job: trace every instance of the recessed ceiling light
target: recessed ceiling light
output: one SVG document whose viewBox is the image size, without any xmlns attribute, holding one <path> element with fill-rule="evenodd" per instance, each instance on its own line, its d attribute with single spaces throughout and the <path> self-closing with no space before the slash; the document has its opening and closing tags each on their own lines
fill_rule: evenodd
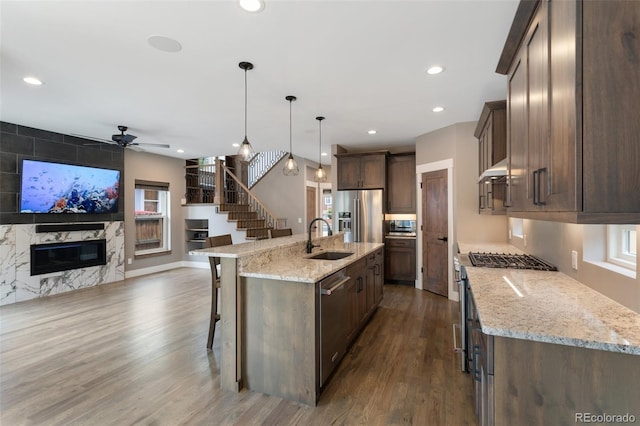
<svg viewBox="0 0 640 426">
<path fill-rule="evenodd" d="M 263 10 L 265 5 L 263 0 L 239 0 L 240 7 L 246 11 L 251 12 L 259 12 Z"/>
<path fill-rule="evenodd" d="M 435 75 L 440 73 L 444 71 L 444 68 L 441 66 L 436 65 L 434 66 L 433 66 L 428 69 L 427 68 L 427 73 L 431 75 Z"/>
<path fill-rule="evenodd" d="M 233 143 L 232 146 L 237 148 L 238 147 L 241 145 L 238 143 Z"/>
<path fill-rule="evenodd" d="M 32 85 L 42 85 L 43 83 L 42 81 L 34 77 L 24 77 L 23 80 L 25 82 Z"/>
<path fill-rule="evenodd" d="M 158 50 L 165 52 L 173 53 L 178 52 L 182 50 L 181 44 L 177 41 L 168 37 L 159 35 L 152 35 L 148 37 L 147 41 L 149 45 Z"/>
<path fill-rule="evenodd" d="M 368 134 L 373 135 L 377 133 L 377 131 L 373 129 L 372 129 L 368 131 Z"/>
<path fill-rule="evenodd" d="M 178 148 L 177 153 L 184 153 L 184 150 L 183 149 L 179 149 Z"/>
<path fill-rule="evenodd" d="M 322 156 L 326 156 L 329 155 L 325 152 L 322 152 L 321 155 Z"/>
<path fill-rule="evenodd" d="M 440 106 L 437 106 L 433 108 L 432 111 L 438 113 L 436 112 L 440 112 L 444 111 L 445 108 Z"/>
</svg>

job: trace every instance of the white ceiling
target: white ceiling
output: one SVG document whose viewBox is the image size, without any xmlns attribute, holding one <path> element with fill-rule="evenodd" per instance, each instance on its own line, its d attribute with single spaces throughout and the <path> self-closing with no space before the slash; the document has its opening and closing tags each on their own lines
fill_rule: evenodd
<svg viewBox="0 0 640 426">
<path fill-rule="evenodd" d="M 333 143 L 359 150 L 412 145 L 418 136 L 457 122 L 478 120 L 484 102 L 505 98 L 506 78 L 494 72 L 517 6 L 518 0 L 376 1 L 266 0 L 266 8 L 258 14 L 245 13 L 234 0 L 202 1 L 0 1 L 0 120 L 67 134 L 74 133 L 109 139 L 118 124 L 127 125 L 140 142 L 171 144 L 171 149 L 144 148 L 150 152 L 182 158 L 234 154 L 244 135 L 244 71 L 237 66 L 240 61 L 251 61 L 256 68 L 248 72 L 248 138 L 257 151 L 289 148 L 289 105 L 284 96 L 295 95 L 299 100 L 293 103 L 293 154 L 318 160 L 318 114 L 327 117 L 322 124 L 322 147 L 328 153 Z M 176 54 L 155 50 L 146 41 L 150 35 L 163 35 L 179 41 L 184 49 Z M 43 86 L 29 86 L 21 79 L 29 74 L 45 81 Z M 445 73 L 429 76 L 424 70 L 434 64 L 444 65 Z M 445 112 L 432 113 L 432 107 L 445 106 Z M 367 135 L 369 128 L 379 131 L 375 136 Z"/>
</svg>

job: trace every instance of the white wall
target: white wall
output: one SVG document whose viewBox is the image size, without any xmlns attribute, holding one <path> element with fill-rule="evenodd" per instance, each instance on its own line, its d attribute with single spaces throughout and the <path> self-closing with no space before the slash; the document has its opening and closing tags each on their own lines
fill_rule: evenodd
<svg viewBox="0 0 640 426">
<path fill-rule="evenodd" d="M 453 197 L 453 205 L 454 235 L 450 236 L 452 241 L 477 242 L 507 242 L 507 221 L 505 216 L 479 215 L 478 210 L 478 187 L 477 183 L 478 171 L 478 141 L 473 135 L 477 122 L 466 122 L 452 125 L 421 136 L 416 141 L 416 163 L 417 167 L 449 159 L 453 160 L 453 188 L 448 188 Z"/>
<path fill-rule="evenodd" d="M 448 188 L 452 209 L 449 213 L 449 221 L 453 223 L 449 237 L 450 244 L 449 257 L 450 271 L 452 271 L 452 246 L 456 241 L 473 242 L 507 242 L 507 221 L 506 216 L 479 215 L 478 210 L 478 188 L 477 184 L 478 170 L 478 141 L 473 135 L 477 122 L 466 122 L 452 125 L 421 136 L 416 141 L 416 168 L 419 174 L 426 170 L 431 170 L 433 165 L 449 163 L 453 165 L 451 171 L 453 175 L 450 180 L 452 187 Z M 449 299 L 457 300 L 456 288 L 453 282 L 453 274 L 449 273 Z M 423 262 L 422 257 L 421 236 L 418 236 L 418 257 L 417 261 L 418 275 Z M 418 185 L 418 194 L 417 203 L 421 205 L 421 192 Z M 422 218 L 418 217 L 418 223 L 422 223 Z"/>
<path fill-rule="evenodd" d="M 126 201 L 125 220 L 125 259 L 132 259 L 132 264 L 125 263 L 125 272 L 162 265 L 172 264 L 183 260 L 185 253 L 184 213 L 180 202 L 185 193 L 185 164 L 184 160 L 148 153 L 125 149 L 124 166 L 124 184 Z M 171 252 L 141 257 L 134 257 L 135 245 L 135 216 L 134 209 L 135 179 L 151 181 L 168 182 L 171 200 Z"/>
<path fill-rule="evenodd" d="M 524 245 L 524 239 L 515 237 L 510 240 L 511 244 L 530 254 L 538 256 L 552 263 L 563 273 L 575 279 L 636 312 L 640 312 L 640 280 L 637 274 L 635 278 L 605 268 L 593 261 L 585 261 L 583 252 L 592 251 L 591 260 L 598 257 L 602 258 L 605 251 L 604 225 L 583 225 L 529 220 L 524 219 L 523 224 L 523 231 L 526 236 L 527 246 Z M 573 270 L 571 266 L 571 250 L 578 251 L 578 271 Z M 591 248 L 584 245 L 596 245 Z"/>
<path fill-rule="evenodd" d="M 279 218 L 287 218 L 287 227 L 291 227 L 294 234 L 306 232 L 306 180 L 313 180 L 313 172 L 309 175 L 308 169 L 317 170 L 317 163 L 295 156 L 300 172 L 297 176 L 285 176 L 282 170 L 286 161 L 286 157 L 276 164 L 274 168 L 257 183 L 251 190 L 258 198 L 262 202 Z M 331 166 L 323 166 L 330 177 L 331 175 Z M 302 222 L 298 224 L 298 218 L 302 218 Z"/>
</svg>

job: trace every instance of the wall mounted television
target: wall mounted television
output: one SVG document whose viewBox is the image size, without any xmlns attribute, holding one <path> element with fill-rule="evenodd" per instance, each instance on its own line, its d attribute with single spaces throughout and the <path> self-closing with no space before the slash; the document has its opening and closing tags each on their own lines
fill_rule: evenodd
<svg viewBox="0 0 640 426">
<path fill-rule="evenodd" d="M 94 214 L 117 213 L 118 207 L 120 170 L 114 170 L 60 163 L 32 160 L 22 160 L 22 170 L 20 200 L 20 213 L 81 213 Z"/>
</svg>

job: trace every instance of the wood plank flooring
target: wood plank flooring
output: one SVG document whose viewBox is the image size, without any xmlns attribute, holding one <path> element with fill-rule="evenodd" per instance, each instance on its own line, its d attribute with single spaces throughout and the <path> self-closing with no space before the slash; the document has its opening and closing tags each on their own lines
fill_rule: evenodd
<svg viewBox="0 0 640 426">
<path fill-rule="evenodd" d="M 475 424 L 470 377 L 460 372 L 453 348 L 451 325 L 456 319 L 458 305 L 433 294 L 408 287 L 385 285 L 385 300 L 343 361 L 325 390 L 317 407 L 310 407 L 250 391 L 234 393 L 220 390 L 220 329 L 216 333 L 213 351 L 206 350 L 210 295 L 209 270 L 183 268 L 42 299 L 0 307 L 0 425 L 12 425 L 354 425 L 458 425 Z"/>
</svg>

